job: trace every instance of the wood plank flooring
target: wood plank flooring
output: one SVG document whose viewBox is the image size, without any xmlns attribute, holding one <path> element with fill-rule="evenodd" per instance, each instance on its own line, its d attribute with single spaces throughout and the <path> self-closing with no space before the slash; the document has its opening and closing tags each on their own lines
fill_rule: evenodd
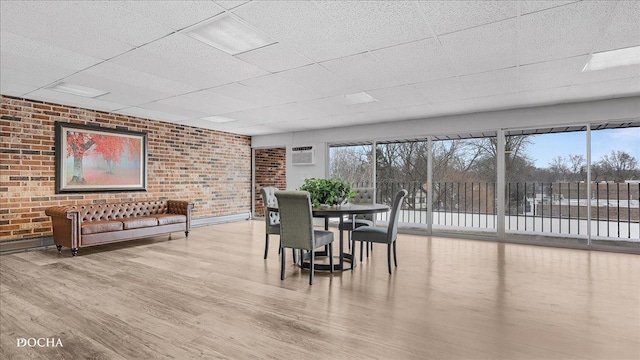
<svg viewBox="0 0 640 360">
<path fill-rule="evenodd" d="M 318 273 L 313 286 L 308 286 L 308 272 L 289 263 L 284 281 L 279 280 L 278 236 L 273 236 L 269 259 L 263 260 L 264 226 L 262 221 L 245 221 L 193 229 L 188 239 L 181 235 L 82 249 L 74 259 L 66 248 L 60 256 L 54 248 L 0 256 L 0 359 L 446 359 L 640 359 L 640 257 L 636 255 L 584 251 L 401 234 L 398 241 L 398 267 L 391 277 L 386 270 L 386 246 L 380 245 L 355 270 L 332 274 Z M 59 338 L 64 347 L 17 347 L 17 338 Z"/>
</svg>

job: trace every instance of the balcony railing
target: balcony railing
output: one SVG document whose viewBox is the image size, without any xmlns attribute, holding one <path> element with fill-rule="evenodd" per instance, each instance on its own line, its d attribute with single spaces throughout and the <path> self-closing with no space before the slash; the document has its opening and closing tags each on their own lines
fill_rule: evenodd
<svg viewBox="0 0 640 360">
<path fill-rule="evenodd" d="M 507 232 L 518 233 L 552 233 L 560 236 L 585 237 L 589 225 L 592 237 L 613 238 L 635 241 L 640 240 L 640 183 L 591 183 L 591 193 L 587 195 L 587 184 L 580 182 L 558 182 L 554 183 L 506 183 L 505 226 Z M 435 228 L 460 228 L 495 231 L 497 220 L 496 184 L 489 182 L 435 182 L 432 187 L 433 193 L 432 209 L 433 213 L 432 223 Z M 399 182 L 383 181 L 377 183 L 377 202 L 390 204 L 395 193 L 403 188 L 409 191 L 401 211 L 399 221 L 409 226 L 426 226 L 428 217 L 427 208 L 427 188 L 424 182 Z M 380 219 L 386 222 L 388 214 L 383 214 Z M 356 186 L 366 186 L 366 184 L 356 184 Z"/>
</svg>

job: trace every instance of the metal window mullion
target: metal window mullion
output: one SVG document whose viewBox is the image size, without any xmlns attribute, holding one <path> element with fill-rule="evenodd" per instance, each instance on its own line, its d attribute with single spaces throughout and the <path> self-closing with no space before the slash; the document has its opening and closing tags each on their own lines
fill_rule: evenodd
<svg viewBox="0 0 640 360">
<path fill-rule="evenodd" d="M 499 129 L 497 132 L 497 154 L 496 175 L 497 183 L 496 187 L 497 193 L 497 237 L 499 241 L 503 241 L 505 237 L 505 176 L 506 178 L 505 169 L 505 133 L 503 129 Z"/>
</svg>

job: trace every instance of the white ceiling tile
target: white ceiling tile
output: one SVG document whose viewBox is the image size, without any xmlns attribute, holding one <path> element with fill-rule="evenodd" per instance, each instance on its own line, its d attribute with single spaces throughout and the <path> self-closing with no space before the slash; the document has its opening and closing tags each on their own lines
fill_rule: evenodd
<svg viewBox="0 0 640 360">
<path fill-rule="evenodd" d="M 38 89 L 39 88 L 35 86 L 25 85 L 18 82 L 10 81 L 12 82 L 4 81 L 0 81 L 0 94 L 11 96 L 21 97 L 22 96 Z"/>
<path fill-rule="evenodd" d="M 78 70 L 86 68 L 96 64 L 102 61 L 101 59 L 80 54 L 64 49 L 8 32 L 2 32 L 0 39 L 0 48 L 4 52 L 15 55 L 42 62 L 48 62 L 53 65 L 63 68 Z"/>
<path fill-rule="evenodd" d="M 589 54 L 593 49 L 599 36 L 605 28 L 606 22 L 614 8 L 610 2 L 581 1 L 567 5 L 520 16 L 520 23 L 518 51 L 520 64 L 528 64 L 574 56 Z"/>
<path fill-rule="evenodd" d="M 574 80 L 581 74 L 581 71 L 588 59 L 586 55 L 576 57 L 539 63 L 521 66 L 518 69 L 518 91 L 527 91 L 541 89 L 546 89 L 571 85 Z"/>
<path fill-rule="evenodd" d="M 355 40 L 346 24 L 341 24 L 335 21 L 310 1 L 293 1 L 271 2 L 253 1 L 232 11 L 251 25 L 299 53 L 317 62 L 333 59 L 363 52 L 367 49 L 363 44 Z"/>
<path fill-rule="evenodd" d="M 379 110 L 367 111 L 362 113 L 362 119 L 366 122 L 378 123 L 381 122 L 396 121 L 401 120 L 406 118 L 402 113 L 395 109 L 383 109 Z"/>
<path fill-rule="evenodd" d="M 132 45 L 108 37 L 103 34 L 93 32 L 83 28 L 74 21 L 70 21 L 53 16 L 46 11 L 46 7 L 41 7 L 40 2 L 32 1 L 1 1 L 0 26 L 1 31 L 13 33 L 33 40 L 81 54 L 101 59 L 107 59 L 132 49 Z"/>
<path fill-rule="evenodd" d="M 95 76 L 86 72 L 80 72 L 64 79 L 64 82 L 93 88 L 109 92 L 109 93 L 98 97 L 99 99 L 110 102 L 128 105 L 137 105 L 160 99 L 166 98 L 174 95 L 165 91 L 157 91 L 144 87 L 122 82 L 106 77 Z"/>
<path fill-rule="evenodd" d="M 640 45 L 640 1 L 618 1 L 612 18 L 604 33 L 604 35 L 595 48 L 593 52 L 598 52 Z"/>
<path fill-rule="evenodd" d="M 272 94 L 257 87 L 253 87 L 239 83 L 234 83 L 208 89 L 208 91 L 220 94 L 224 96 L 236 99 L 244 102 L 253 104 L 257 107 L 272 105 L 282 104 L 288 101 L 273 95 Z"/>
<path fill-rule="evenodd" d="M 280 76 L 295 83 L 323 96 L 345 95 L 361 91 L 361 89 L 344 79 L 332 73 L 320 65 L 316 64 L 285 71 L 277 74 Z"/>
<path fill-rule="evenodd" d="M 388 106 L 398 108 L 423 104 L 429 102 L 428 98 L 415 89 L 413 85 L 404 85 L 400 86 L 369 91 L 367 93 L 378 100 L 380 103 L 384 103 Z"/>
<path fill-rule="evenodd" d="M 414 119 L 425 118 L 429 116 L 433 112 L 431 104 L 419 104 L 421 105 L 409 106 L 395 109 L 403 116 L 408 119 Z"/>
<path fill-rule="evenodd" d="M 129 11 L 167 26 L 175 30 L 179 30 L 217 15 L 224 12 L 224 8 L 211 1 L 171 1 L 167 0 L 159 1 L 140 0 L 132 1 L 127 1 L 119 0 L 114 3 Z"/>
<path fill-rule="evenodd" d="M 386 67 L 393 69 L 406 84 L 442 78 L 452 77 L 454 73 L 442 48 L 433 38 L 421 41 L 373 51 L 373 53 Z"/>
<path fill-rule="evenodd" d="M 268 75 L 245 80 L 239 83 L 249 86 L 257 88 L 280 98 L 284 99 L 288 102 L 294 102 L 304 100 L 312 99 L 320 97 L 320 94 L 314 92 L 308 89 L 282 77 L 276 74 Z"/>
<path fill-rule="evenodd" d="M 498 21 L 517 16 L 517 2 L 513 1 L 426 1 L 419 3 L 421 10 L 436 34 L 440 35 L 485 24 Z"/>
<path fill-rule="evenodd" d="M 458 74 L 463 75 L 510 67 L 517 65 L 517 20 L 514 18 L 448 34 L 439 37 L 442 46 L 449 56 Z"/>
<path fill-rule="evenodd" d="M 443 102 L 430 104 L 428 113 L 424 117 L 442 116 L 446 115 L 461 114 L 467 113 L 476 112 L 476 103 L 472 100 L 455 100 L 457 101 Z"/>
<path fill-rule="evenodd" d="M 277 43 L 272 45 L 271 45 L 237 55 L 236 57 L 266 71 L 273 72 L 278 72 L 303 66 L 308 65 L 314 62 L 283 45 Z"/>
<path fill-rule="evenodd" d="M 432 103 L 447 102 L 458 100 L 463 100 L 468 97 L 465 91 L 460 78 L 456 77 L 435 80 L 408 85 L 413 92 L 419 93 L 421 98 L 425 100 L 423 103 L 428 102 Z"/>
<path fill-rule="evenodd" d="M 15 81 L 24 84 L 32 85 L 40 87 L 44 86 L 75 73 L 77 70 L 61 67 L 50 62 L 38 60 L 0 51 L 0 68 L 2 72 L 2 82 L 11 82 Z"/>
<path fill-rule="evenodd" d="M 349 113 L 354 111 L 349 111 L 348 107 L 344 104 L 336 101 L 330 98 L 322 98 L 316 99 L 308 100 L 297 102 L 297 104 L 310 108 L 315 112 L 314 117 L 321 116 L 330 116 Z"/>
<path fill-rule="evenodd" d="M 155 74 L 151 74 L 114 63 L 108 62 L 104 62 L 83 71 L 81 74 L 88 75 L 124 84 L 128 84 L 138 88 L 142 88 L 169 95 L 176 95 L 195 91 L 200 89 L 198 87 L 192 86 L 176 81 L 161 77 Z"/>
<path fill-rule="evenodd" d="M 319 1 L 317 6 L 322 9 L 333 19 L 339 23 L 346 24 L 350 32 L 355 39 L 363 44 L 369 49 L 377 49 L 415 41 L 425 39 L 433 36 L 417 6 L 417 2 L 411 1 L 348 1 L 344 2 L 330 1 Z"/>
<path fill-rule="evenodd" d="M 295 121 L 276 122 L 268 124 L 274 128 L 280 131 L 302 131 L 314 129 L 307 121 L 303 120 L 293 120 Z"/>
<path fill-rule="evenodd" d="M 176 33 L 140 48 L 159 57 L 181 64 L 185 67 L 192 68 L 197 70 L 220 78 L 222 83 L 216 85 L 238 81 L 267 74 L 267 72 L 208 45 L 184 35 L 180 33 Z"/>
<path fill-rule="evenodd" d="M 258 108 L 249 110 L 234 112 L 222 114 L 222 116 L 228 117 L 250 123 L 259 124 L 288 121 L 310 117 L 311 115 L 316 113 L 313 109 L 299 104 L 284 104 L 275 106 Z"/>
<path fill-rule="evenodd" d="M 60 92 L 47 89 L 39 89 L 24 96 L 35 100 L 52 102 L 60 104 L 95 110 L 102 111 L 115 111 L 115 110 L 127 107 L 127 105 L 105 101 L 100 99 L 84 97 Z"/>
<path fill-rule="evenodd" d="M 573 84 L 580 84 L 596 82 L 600 82 L 610 80 L 615 80 L 627 78 L 640 77 L 640 65 L 631 65 L 629 66 L 617 67 L 613 68 L 594 71 L 580 72 L 573 80 Z"/>
<path fill-rule="evenodd" d="M 157 102 L 149 102 L 151 103 L 142 104 L 137 106 L 138 108 L 156 111 L 160 112 L 164 112 L 173 115 L 180 115 L 181 117 L 192 118 L 201 118 L 211 116 L 211 114 L 207 112 L 197 111 L 191 108 L 166 104 Z"/>
<path fill-rule="evenodd" d="M 45 74 L 40 74 L 33 72 L 23 71 L 11 69 L 6 69 L 4 66 L 0 67 L 1 73 L 1 79 L 0 83 L 5 84 L 9 84 L 13 83 L 34 88 L 35 89 L 41 88 L 53 83 L 58 79 L 49 77 Z"/>
<path fill-rule="evenodd" d="M 167 121 L 172 121 L 170 122 L 185 120 L 189 118 L 179 115 L 169 113 L 162 111 L 157 111 L 136 107 L 126 107 L 128 108 L 121 109 L 114 111 L 115 113 L 132 116 L 148 119 L 154 120 Z"/>
<path fill-rule="evenodd" d="M 395 86 L 403 84 L 405 80 L 398 76 L 392 68 L 385 65 L 370 53 L 364 53 L 328 61 L 319 64 L 342 78 L 347 79 L 353 84 L 359 88 L 365 90 L 369 90 Z"/>
<path fill-rule="evenodd" d="M 586 100 L 605 99 L 619 97 L 640 95 L 640 78 L 630 78 L 617 80 L 575 85 L 570 87 L 567 91 L 566 96 L 566 100 L 578 100 L 582 101 Z"/>
<path fill-rule="evenodd" d="M 516 104 L 517 107 L 538 105 L 545 104 L 549 105 L 561 103 L 565 101 L 565 95 L 569 88 L 568 86 L 562 87 L 547 89 L 529 91 L 521 92 L 516 95 L 518 100 Z"/>
<path fill-rule="evenodd" d="M 462 76 L 461 78 L 465 91 L 469 98 L 481 97 L 515 92 L 517 89 L 517 73 L 516 68 L 509 68 L 477 74 Z"/>
<path fill-rule="evenodd" d="M 231 132 L 242 135 L 249 135 L 253 136 L 260 135 L 266 135 L 271 134 L 278 133 L 282 132 L 282 129 L 279 129 L 272 126 L 266 125 L 255 125 L 253 126 L 233 128 Z"/>
<path fill-rule="evenodd" d="M 572 0 L 568 1 L 556 0 L 542 0 L 534 1 L 528 0 L 530 1 L 519 1 L 518 5 L 520 8 L 520 14 L 526 14 L 564 5 L 575 2 L 581 0 Z"/>
<path fill-rule="evenodd" d="M 201 112 L 207 113 L 211 116 L 240 110 L 253 107 L 253 105 L 209 91 L 204 90 L 197 92 L 181 95 L 158 101 L 157 103 L 180 107 L 186 107 Z"/>
<path fill-rule="evenodd" d="M 249 0 L 217 0 L 214 2 L 226 9 L 229 10 L 233 9 L 239 6 L 249 2 Z"/>
<path fill-rule="evenodd" d="M 172 32 L 172 29 L 139 15 L 129 12 L 109 1 L 33 1 L 32 7 L 37 11 L 46 14 L 61 23 L 69 23 L 83 32 L 91 34 L 97 34 L 135 46 L 139 46 L 162 37 Z"/>
<path fill-rule="evenodd" d="M 108 61 L 111 63 L 116 64 L 143 72 L 186 84 L 200 89 L 212 87 L 230 82 L 226 76 L 204 71 L 170 59 L 163 58 L 154 53 L 149 52 L 142 48 L 138 48 Z"/>
</svg>

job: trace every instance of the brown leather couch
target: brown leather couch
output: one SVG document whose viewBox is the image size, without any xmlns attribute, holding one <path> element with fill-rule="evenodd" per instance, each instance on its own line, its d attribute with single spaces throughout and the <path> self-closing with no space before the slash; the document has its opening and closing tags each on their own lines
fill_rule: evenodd
<svg viewBox="0 0 640 360">
<path fill-rule="evenodd" d="M 167 200 L 162 201 L 92 204 L 83 205 L 51 207 L 46 209 L 45 213 L 52 218 L 53 232 L 54 241 L 59 252 L 63 246 L 71 248 L 72 255 L 76 256 L 79 248 L 84 247 L 129 240 L 182 231 L 188 236 L 191 225 L 191 211 L 194 205 L 186 201 Z"/>
</svg>

